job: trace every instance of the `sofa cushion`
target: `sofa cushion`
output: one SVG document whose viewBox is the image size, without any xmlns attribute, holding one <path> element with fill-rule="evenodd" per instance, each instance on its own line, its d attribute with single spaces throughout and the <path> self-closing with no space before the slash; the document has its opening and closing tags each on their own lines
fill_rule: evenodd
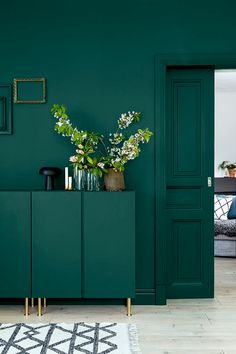
<svg viewBox="0 0 236 354">
<path fill-rule="evenodd" d="M 236 219 L 236 197 L 234 197 L 231 204 L 228 214 L 228 219 Z"/>
<path fill-rule="evenodd" d="M 214 219 L 217 220 L 227 220 L 228 218 L 227 216 L 232 203 L 233 197 L 234 196 L 216 195 L 214 197 Z"/>
</svg>

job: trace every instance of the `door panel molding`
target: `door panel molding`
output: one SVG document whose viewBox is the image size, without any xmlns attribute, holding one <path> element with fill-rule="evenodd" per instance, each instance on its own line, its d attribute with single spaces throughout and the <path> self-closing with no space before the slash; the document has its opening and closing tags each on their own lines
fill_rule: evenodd
<svg viewBox="0 0 236 354">
<path fill-rule="evenodd" d="M 184 187 L 179 188 L 179 186 L 173 187 L 174 186 L 168 187 L 168 184 L 167 187 L 166 195 L 167 201 L 167 208 L 170 209 L 186 209 L 191 207 L 193 209 L 197 209 L 201 208 L 202 202 L 201 192 L 201 188 L 197 187 Z"/>
<path fill-rule="evenodd" d="M 172 128 L 172 132 L 171 141 L 173 145 L 173 150 L 174 154 L 173 159 L 173 165 L 171 169 L 170 174 L 173 178 L 185 176 L 193 176 L 198 177 L 201 173 L 201 166 L 198 162 L 200 158 L 201 151 L 198 147 L 197 141 L 199 140 L 199 128 L 200 121 L 199 117 L 201 113 L 199 109 L 201 99 L 199 92 L 201 89 L 201 80 L 189 80 L 185 83 L 181 83 L 175 79 L 172 82 L 172 94 L 175 99 L 173 103 Z M 183 138 L 189 140 L 189 150 L 188 149 L 189 158 L 187 162 L 185 158 L 186 153 L 181 144 Z M 191 124 L 189 124 L 189 117 L 185 113 L 189 110 L 188 106 L 192 99 L 193 103 L 192 111 L 195 112 L 195 117 L 191 116 Z M 188 126 L 188 135 L 182 137 L 181 134 L 184 126 Z M 196 144 L 190 144 L 193 140 Z"/>
</svg>

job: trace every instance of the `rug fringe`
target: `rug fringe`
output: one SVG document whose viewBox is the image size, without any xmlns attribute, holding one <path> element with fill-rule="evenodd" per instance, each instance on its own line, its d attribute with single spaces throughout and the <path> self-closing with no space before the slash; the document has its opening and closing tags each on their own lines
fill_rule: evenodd
<svg viewBox="0 0 236 354">
<path fill-rule="evenodd" d="M 140 348 L 139 344 L 138 333 L 137 326 L 134 324 L 129 324 L 128 327 L 129 336 L 130 348 L 132 354 L 142 354 Z"/>
</svg>

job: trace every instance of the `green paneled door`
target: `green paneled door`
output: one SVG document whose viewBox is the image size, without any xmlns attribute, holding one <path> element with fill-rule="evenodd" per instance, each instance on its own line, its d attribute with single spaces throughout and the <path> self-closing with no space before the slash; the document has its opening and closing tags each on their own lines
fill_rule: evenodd
<svg viewBox="0 0 236 354">
<path fill-rule="evenodd" d="M 0 297 L 5 298 L 23 298 L 31 296 L 30 277 L 30 250 L 31 246 L 30 233 L 30 192 L 8 191 L 0 191 L 0 239 L 1 261 L 1 274 Z"/>
<path fill-rule="evenodd" d="M 168 258 L 167 273 L 168 277 L 167 298 L 185 298 L 212 297 L 214 293 L 214 266 L 213 243 L 213 188 L 209 179 L 213 180 L 213 165 L 214 157 L 213 153 L 214 139 L 214 74 L 213 69 L 180 69 L 176 68 L 167 70 L 167 103 L 166 107 L 167 117 L 166 126 L 167 156 L 166 185 L 167 209 L 167 223 L 166 227 Z"/>
<path fill-rule="evenodd" d="M 77 298 L 81 297 L 81 193 L 77 192 L 32 192 L 32 291 L 33 297 L 60 298 Z"/>
<path fill-rule="evenodd" d="M 83 297 L 88 298 L 126 298 L 135 296 L 135 232 L 134 228 L 135 222 L 135 192 L 89 192 L 83 194 L 83 215 L 84 219 L 83 232 Z"/>
</svg>

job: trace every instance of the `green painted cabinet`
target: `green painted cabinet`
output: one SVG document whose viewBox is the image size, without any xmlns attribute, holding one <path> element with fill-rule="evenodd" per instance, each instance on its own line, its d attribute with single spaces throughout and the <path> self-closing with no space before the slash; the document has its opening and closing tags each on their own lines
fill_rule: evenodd
<svg viewBox="0 0 236 354">
<path fill-rule="evenodd" d="M 75 192 L 55 191 L 51 192 L 41 191 L 28 192 L 24 191 L 1 191 L 0 196 L 0 228 L 1 250 L 1 275 L 0 298 L 7 298 L 112 298 L 130 298 L 135 297 L 135 192 Z"/>
<path fill-rule="evenodd" d="M 135 203 L 135 192 L 91 192 L 83 194 L 83 292 L 83 297 L 88 298 L 126 298 L 135 296 Z"/>
<path fill-rule="evenodd" d="M 77 192 L 62 192 L 64 191 L 47 192 L 41 191 L 32 193 L 32 297 L 63 298 L 77 298 L 81 297 L 81 269 L 82 265 L 81 256 L 81 193 Z"/>
<path fill-rule="evenodd" d="M 0 239 L 1 261 L 1 274 L 0 297 L 3 298 L 22 298 L 29 297 L 31 292 L 30 280 L 31 260 L 30 220 L 30 192 L 18 191 L 0 191 Z"/>
<path fill-rule="evenodd" d="M 32 297 L 63 298 L 131 298 L 135 296 L 135 192 L 63 192 L 48 192 L 40 191 L 32 193 Z"/>
</svg>

